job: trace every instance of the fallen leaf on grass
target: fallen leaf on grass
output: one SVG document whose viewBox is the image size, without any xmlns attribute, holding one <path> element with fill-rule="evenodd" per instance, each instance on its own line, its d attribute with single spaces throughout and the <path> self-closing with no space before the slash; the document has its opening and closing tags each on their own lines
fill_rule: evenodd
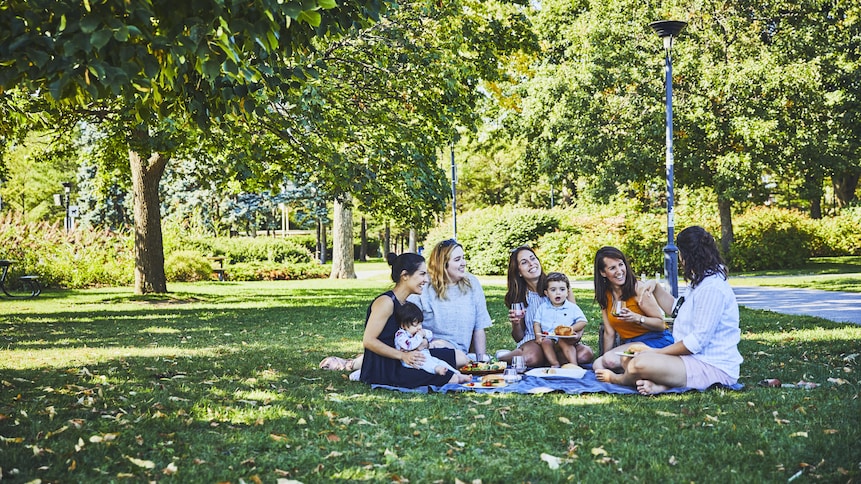
<svg viewBox="0 0 861 484">
<path fill-rule="evenodd" d="M 828 434 L 835 434 L 839 432 L 837 429 L 825 429 L 824 428 L 823 433 Z"/>
<path fill-rule="evenodd" d="M 109 442 L 114 440 L 120 435 L 117 433 L 107 433 L 102 435 L 94 435 L 89 438 L 90 443 L 94 443 Z"/>
<path fill-rule="evenodd" d="M 168 475 L 172 475 L 178 472 L 178 468 L 175 463 L 171 462 L 162 471 L 163 474 Z"/>
<path fill-rule="evenodd" d="M 674 466 L 678 464 L 678 462 L 675 457 L 676 456 L 672 455 L 669 460 L 668 463 L 672 466 Z"/>
<path fill-rule="evenodd" d="M 327 435 L 327 440 L 331 442 L 338 442 L 342 439 L 339 436 L 333 433 L 331 433 Z"/>
<path fill-rule="evenodd" d="M 571 425 L 571 421 L 568 418 L 564 417 L 559 417 L 559 421 L 565 424 Z"/>
<path fill-rule="evenodd" d="M 796 432 L 789 435 L 789 437 L 808 437 L 808 432 L 802 431 L 798 431 L 800 432 Z"/>
<path fill-rule="evenodd" d="M 674 413 L 663 411 L 656 411 L 655 413 L 660 416 L 669 417 L 678 417 L 679 415 Z"/>
<path fill-rule="evenodd" d="M 840 378 L 828 378 L 827 381 L 838 385 L 843 385 L 849 383 L 847 380 Z"/>
<path fill-rule="evenodd" d="M 69 419 L 71 420 L 66 421 L 77 429 L 79 429 L 84 425 L 85 421 L 86 420 L 80 419 Z"/>
<path fill-rule="evenodd" d="M 558 469 L 560 465 L 560 459 L 557 457 L 549 454 L 543 453 L 540 456 L 541 460 L 547 462 L 550 469 Z"/>
<path fill-rule="evenodd" d="M 594 456 L 604 456 L 608 455 L 608 453 L 603 447 L 600 447 L 596 448 L 592 448 L 590 453 Z"/>
<path fill-rule="evenodd" d="M 51 438 L 53 436 L 61 433 L 68 429 L 68 426 L 64 426 L 52 432 L 48 432 L 45 436 L 45 439 Z"/>
<path fill-rule="evenodd" d="M 155 463 L 151 461 L 147 460 L 143 460 L 132 457 L 126 456 L 129 461 L 138 466 L 147 469 L 151 469 L 155 468 Z"/>
</svg>

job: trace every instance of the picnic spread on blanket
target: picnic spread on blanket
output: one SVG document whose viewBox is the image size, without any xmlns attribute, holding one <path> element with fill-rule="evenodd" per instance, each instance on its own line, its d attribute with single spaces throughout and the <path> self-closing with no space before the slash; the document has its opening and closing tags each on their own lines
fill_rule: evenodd
<svg viewBox="0 0 861 484">
<path fill-rule="evenodd" d="M 459 392 L 538 394 L 558 392 L 569 394 L 606 393 L 611 394 L 638 394 L 637 388 L 598 381 L 593 370 L 584 368 L 533 368 L 519 375 L 521 380 L 514 382 L 507 382 L 503 379 L 492 378 L 498 374 L 475 375 L 470 383 L 462 384 L 449 383 L 442 386 L 424 386 L 416 388 L 407 388 L 387 385 L 373 384 L 372 388 L 386 389 L 404 392 L 423 393 L 436 392 L 440 393 Z M 662 393 L 682 393 L 694 390 L 690 388 L 681 387 L 670 389 Z M 737 383 L 731 386 L 717 386 L 731 390 L 742 390 L 745 385 Z"/>
</svg>

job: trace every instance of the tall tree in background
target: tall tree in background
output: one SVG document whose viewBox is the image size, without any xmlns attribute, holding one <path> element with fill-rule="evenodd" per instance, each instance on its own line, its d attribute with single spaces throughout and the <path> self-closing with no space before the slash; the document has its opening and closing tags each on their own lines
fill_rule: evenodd
<svg viewBox="0 0 861 484">
<path fill-rule="evenodd" d="M 473 128 L 477 120 L 474 107 L 482 94 L 477 89 L 483 80 L 498 78 L 500 58 L 523 47 L 522 40 L 530 38 L 528 24 L 515 2 L 465 0 L 446 2 L 405 0 L 373 27 L 319 46 L 315 60 L 326 67 L 306 82 L 302 97 L 289 104 L 276 104 L 266 127 L 284 144 L 285 156 L 272 165 L 275 169 L 318 185 L 336 201 L 336 216 L 348 216 L 350 199 L 365 213 L 389 220 L 400 226 L 425 229 L 433 222 L 433 215 L 443 211 L 449 192 L 444 172 L 437 166 L 437 150 L 455 138 L 455 127 Z M 348 269 L 353 259 L 351 220 L 335 219 L 335 244 L 333 277 L 353 277 Z"/>
<path fill-rule="evenodd" d="M 239 121 L 265 114 L 268 100 L 274 93 L 287 100 L 302 86 L 310 66 L 301 57 L 312 48 L 312 39 L 342 32 L 378 16 L 391 2 L 348 0 L 339 5 L 333 0 L 309 0 L 298 3 L 275 0 L 228 1 L 110 0 L 93 4 L 74 0 L 8 0 L 0 11 L 0 90 L 18 86 L 44 98 L 53 109 L 75 119 L 86 113 L 114 121 L 117 134 L 125 134 L 116 143 L 126 147 L 135 195 L 135 293 L 166 292 L 158 192 L 158 186 L 166 164 L 191 131 L 215 124 Z"/>
</svg>

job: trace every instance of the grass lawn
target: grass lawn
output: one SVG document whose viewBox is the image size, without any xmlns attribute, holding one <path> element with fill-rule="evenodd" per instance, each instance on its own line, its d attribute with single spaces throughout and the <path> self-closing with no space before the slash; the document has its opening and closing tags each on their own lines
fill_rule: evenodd
<svg viewBox="0 0 861 484">
<path fill-rule="evenodd" d="M 648 397 L 633 395 L 412 394 L 370 389 L 341 373 L 317 370 L 318 361 L 330 354 L 345 356 L 358 352 L 367 304 L 389 285 L 375 280 L 172 284 L 169 297 L 134 297 L 128 287 L 47 293 L 32 301 L 0 299 L 0 464 L 3 482 L 202 482 L 405 482 L 722 482 L 847 482 L 861 479 L 861 405 L 858 366 L 861 361 L 861 327 L 813 318 L 742 309 L 743 392 L 715 391 Z M 512 347 L 502 302 L 503 286 L 485 287 L 494 324 L 488 335 L 489 348 Z M 586 342 L 595 347 L 598 312 L 587 291 L 576 294 L 591 323 Z M 813 389 L 759 387 L 758 380 L 777 377 L 787 384 L 805 380 L 821 384 Z"/>
<path fill-rule="evenodd" d="M 824 257 L 811 259 L 805 266 L 799 269 L 763 271 L 747 274 L 733 274 L 734 278 L 730 280 L 735 285 L 785 287 L 790 287 L 836 291 L 861 292 L 861 257 L 853 256 L 845 257 Z"/>
</svg>

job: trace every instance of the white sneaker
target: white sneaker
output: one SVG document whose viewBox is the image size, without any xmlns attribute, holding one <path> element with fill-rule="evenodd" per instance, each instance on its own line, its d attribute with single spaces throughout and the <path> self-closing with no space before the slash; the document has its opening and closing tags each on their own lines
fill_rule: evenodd
<svg viewBox="0 0 861 484">
<path fill-rule="evenodd" d="M 503 350 L 498 350 L 495 354 L 496 359 L 498 360 L 506 355 L 512 351 L 508 350 L 502 349 Z"/>
<path fill-rule="evenodd" d="M 360 377 L 361 370 L 360 369 L 354 371 L 349 374 L 349 380 L 352 381 L 359 381 Z"/>
</svg>

